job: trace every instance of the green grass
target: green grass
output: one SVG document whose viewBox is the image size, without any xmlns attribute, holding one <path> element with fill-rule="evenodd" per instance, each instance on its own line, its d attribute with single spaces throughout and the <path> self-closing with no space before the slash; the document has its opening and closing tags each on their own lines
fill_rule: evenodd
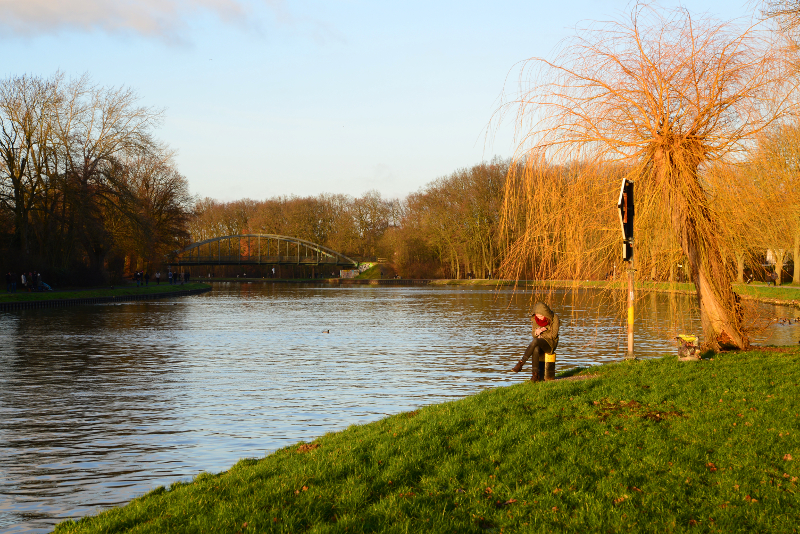
<svg viewBox="0 0 800 534">
<path fill-rule="evenodd" d="M 199 475 L 192 482 L 159 488 L 123 506 L 77 522 L 61 522 L 55 533 L 274 532 L 657 532 L 796 532 L 800 523 L 800 501 L 797 497 L 800 455 L 800 351 L 792 347 L 785 352 L 769 351 L 719 355 L 710 360 L 683 363 L 672 357 L 607 365 L 581 371 L 597 377 L 498 388 L 454 402 L 433 405 L 320 437 L 311 444 L 293 445 L 264 458 L 242 460 L 225 473 Z"/>
<path fill-rule="evenodd" d="M 390 267 L 384 264 L 375 264 L 373 266 L 356 276 L 356 279 L 363 279 L 374 280 L 386 278 L 392 278 L 387 274 L 391 272 L 392 277 L 395 271 Z"/>
<path fill-rule="evenodd" d="M 193 282 L 182 285 L 177 284 L 173 285 L 165 284 L 156 285 L 151 283 L 149 286 L 137 288 L 135 285 L 119 286 L 112 289 L 108 288 L 70 291 L 25 292 L 18 289 L 16 293 L 0 294 L 0 303 L 7 302 L 43 301 L 82 298 L 91 298 L 130 295 L 155 294 L 183 291 L 210 287 L 209 284 Z"/>
<path fill-rule="evenodd" d="M 770 286 L 769 287 L 762 283 L 754 283 L 749 285 L 745 284 L 734 284 L 734 290 L 741 295 L 761 299 L 788 300 L 800 300 L 800 286 L 794 285 Z"/>
</svg>

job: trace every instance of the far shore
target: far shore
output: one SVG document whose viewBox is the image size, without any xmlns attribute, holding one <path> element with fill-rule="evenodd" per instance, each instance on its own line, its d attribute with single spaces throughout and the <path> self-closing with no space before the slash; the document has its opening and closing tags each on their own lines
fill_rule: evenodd
<svg viewBox="0 0 800 534">
<path fill-rule="evenodd" d="M 107 286 L 88 288 L 72 288 L 68 290 L 42 291 L 28 292 L 18 288 L 16 292 L 0 294 L 0 304 L 24 302 L 40 302 L 57 301 L 73 299 L 89 299 L 115 297 L 142 296 L 152 295 L 157 296 L 173 293 L 183 293 L 196 290 L 211 288 L 208 284 L 200 282 L 192 282 L 183 284 L 151 284 L 138 287 L 132 283 L 121 286 Z"/>
<path fill-rule="evenodd" d="M 385 285 L 389 286 L 416 285 L 478 287 L 507 287 L 538 290 L 583 288 L 616 291 L 627 290 L 627 283 L 622 281 L 566 280 L 536 281 L 532 280 L 474 279 L 379 279 L 354 278 L 290 279 L 240 277 L 236 278 L 204 278 L 183 284 L 154 284 L 138 287 L 130 283 L 119 286 L 107 286 L 39 292 L 27 292 L 19 289 L 14 293 L 0 293 L 0 303 L 96 298 L 133 295 L 153 295 L 212 287 L 212 283 L 263 283 L 361 285 Z M 800 308 L 800 285 L 767 286 L 763 283 L 755 282 L 751 284 L 736 283 L 732 287 L 743 299 Z M 694 284 L 683 282 L 654 282 L 640 281 L 635 285 L 638 292 L 659 292 L 691 295 L 695 294 Z"/>
<path fill-rule="evenodd" d="M 584 288 L 606 290 L 627 290 L 627 281 L 567 280 L 554 280 L 546 281 L 538 280 L 466 279 L 344 279 L 337 278 L 305 279 L 240 278 L 211 278 L 202 280 L 212 283 L 216 282 L 261 283 L 303 283 L 373 285 L 416 285 L 488 287 L 515 287 L 527 289 L 564 289 Z M 750 284 L 734 283 L 733 290 L 744 299 L 800 308 L 800 284 L 795 285 L 769 286 L 761 282 L 755 282 Z M 696 293 L 694 284 L 686 282 L 659 282 L 639 281 L 635 284 L 637 291 L 671 293 L 692 295 Z"/>
</svg>

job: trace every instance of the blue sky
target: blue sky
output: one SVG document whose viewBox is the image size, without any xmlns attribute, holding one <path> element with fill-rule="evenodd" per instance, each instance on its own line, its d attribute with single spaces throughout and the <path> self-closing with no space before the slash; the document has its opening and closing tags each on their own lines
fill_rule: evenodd
<svg viewBox="0 0 800 534">
<path fill-rule="evenodd" d="M 166 109 L 158 136 L 178 152 L 178 164 L 194 194 L 225 200 L 247 197 L 257 199 L 278 195 L 314 195 L 325 192 L 358 195 L 375 188 L 386 197 L 402 197 L 438 177 L 497 155 L 507 157 L 513 153 L 513 123 L 487 128 L 504 89 L 514 92 L 519 62 L 533 56 L 551 57 L 554 47 L 583 22 L 622 17 L 631 7 L 627 1 L 606 0 L 516 1 L 379 1 L 343 0 L 315 1 L 243 0 L 0 0 L 0 75 L 51 75 L 58 69 L 73 77 L 87 72 L 98 85 L 133 87 L 144 105 Z M 727 19 L 752 15 L 753 5 L 740 0 L 698 0 L 684 5 L 696 13 L 708 13 Z"/>
</svg>

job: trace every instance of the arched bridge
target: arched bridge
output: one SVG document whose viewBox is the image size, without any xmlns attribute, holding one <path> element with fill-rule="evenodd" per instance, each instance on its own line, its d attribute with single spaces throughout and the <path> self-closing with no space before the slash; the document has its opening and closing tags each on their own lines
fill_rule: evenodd
<svg viewBox="0 0 800 534">
<path fill-rule="evenodd" d="M 185 266 L 198 265 L 303 265 L 314 266 L 318 265 L 356 267 L 358 262 L 329 248 L 298 238 L 268 234 L 243 234 L 217 237 L 192 244 L 173 253 L 168 264 Z"/>
</svg>

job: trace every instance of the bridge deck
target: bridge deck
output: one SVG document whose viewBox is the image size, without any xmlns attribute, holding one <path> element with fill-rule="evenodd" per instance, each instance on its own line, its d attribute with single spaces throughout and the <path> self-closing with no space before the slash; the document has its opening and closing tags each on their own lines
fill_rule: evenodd
<svg viewBox="0 0 800 534">
<path fill-rule="evenodd" d="M 334 258 L 329 257 L 307 256 L 237 256 L 239 255 L 225 256 L 212 255 L 210 256 L 192 256 L 175 260 L 170 263 L 177 265 L 238 265 L 242 264 L 261 265 L 318 265 L 341 266 L 353 267 L 352 263 Z"/>
</svg>

